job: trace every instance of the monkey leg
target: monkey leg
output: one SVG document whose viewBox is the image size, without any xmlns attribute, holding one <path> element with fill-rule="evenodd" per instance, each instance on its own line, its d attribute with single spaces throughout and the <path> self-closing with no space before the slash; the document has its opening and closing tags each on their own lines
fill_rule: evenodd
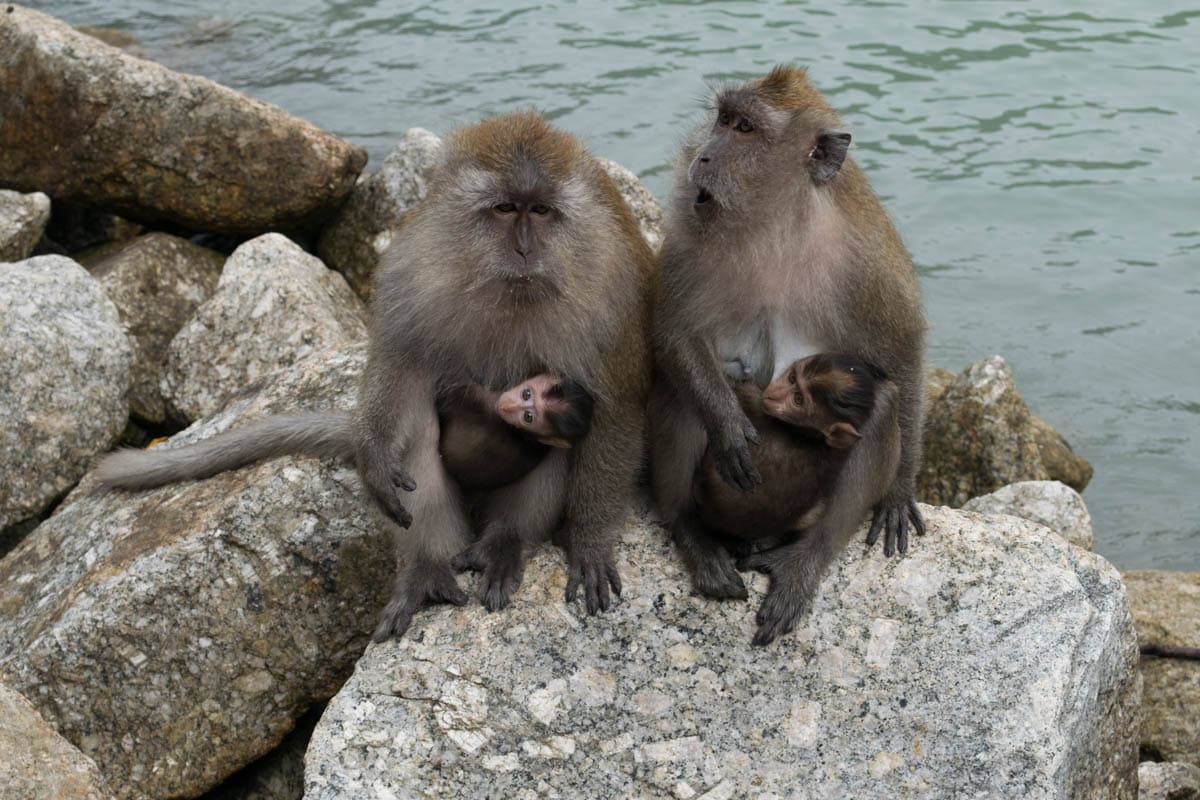
<svg viewBox="0 0 1200 800">
<path fill-rule="evenodd" d="M 429 604 L 441 603 L 464 604 L 468 597 L 458 584 L 450 560 L 469 543 L 470 526 L 459 491 L 445 473 L 437 448 L 439 430 L 435 411 L 431 403 L 427 409 L 413 409 L 413 435 L 405 463 L 421 479 L 409 496 L 408 510 L 413 520 L 413 531 L 403 530 L 388 519 L 386 523 L 396 540 L 397 573 L 391 599 L 383 611 L 373 638 L 376 642 L 403 635 L 417 610 Z"/>
<path fill-rule="evenodd" d="M 899 430 L 894 407 L 894 387 L 885 387 L 877 401 L 876 412 L 861 430 L 862 438 L 853 449 L 822 515 L 794 541 L 741 559 L 738 564 L 739 569 L 760 571 L 771 576 L 771 585 L 757 615 L 758 628 L 752 643 L 761 646 L 792 630 L 798 620 L 809 608 L 829 567 L 847 545 L 871 509 L 888 491 L 895 480 L 898 462 Z"/>
<path fill-rule="evenodd" d="M 484 501 L 481 516 L 485 524 L 480 539 L 454 558 L 453 566 L 460 571 L 477 571 L 482 573 L 479 590 L 482 603 L 490 612 L 506 607 L 522 581 L 526 560 L 532 550 L 547 539 L 560 522 L 563 513 L 568 459 L 566 451 L 558 448 L 551 450 L 533 470 L 521 480 L 490 493 Z"/>
<path fill-rule="evenodd" d="M 731 557 L 715 536 L 702 525 L 692 511 L 695 474 L 707 445 L 707 436 L 698 416 L 662 381 L 657 381 L 653 390 L 649 410 L 651 430 L 651 469 L 652 491 L 661 517 L 670 531 L 682 557 L 693 578 L 695 588 L 702 595 L 716 599 L 746 599 L 747 591 Z"/>
</svg>

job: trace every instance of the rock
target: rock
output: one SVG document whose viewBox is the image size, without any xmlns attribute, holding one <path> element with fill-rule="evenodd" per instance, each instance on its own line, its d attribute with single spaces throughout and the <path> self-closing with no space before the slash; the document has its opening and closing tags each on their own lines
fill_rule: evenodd
<svg viewBox="0 0 1200 800">
<path fill-rule="evenodd" d="M 1067 440 L 1048 423 L 1033 415 L 1031 419 L 1034 427 L 1037 444 L 1043 465 L 1051 479 L 1059 481 L 1081 493 L 1086 488 L 1093 475 L 1093 468 L 1087 460 L 1075 452 Z"/>
<path fill-rule="evenodd" d="M 50 216 L 50 199 L 40 192 L 24 194 L 5 189 L 0 189 L 0 262 L 16 262 L 28 258 L 42 235 Z"/>
<path fill-rule="evenodd" d="M 970 499 L 961 507 L 965 510 L 989 514 L 1008 514 L 1033 521 L 1046 526 L 1072 544 L 1091 550 L 1094 543 L 1093 529 L 1090 516 L 1082 497 L 1074 490 L 1059 481 L 1028 481 L 1009 485 L 989 494 Z"/>
<path fill-rule="evenodd" d="M 1141 731 L 1142 751 L 1157 760 L 1191 763 L 1200 767 L 1200 662 L 1173 658 L 1142 657 L 1140 671 L 1144 679 L 1143 719 Z M 1142 645 L 1149 644 L 1200 647 L 1200 572 L 1175 572 L 1155 570 L 1137 570 L 1124 573 L 1139 641 Z"/>
<path fill-rule="evenodd" d="M 372 275 L 407 212 L 425 197 L 428 179 L 441 156 L 441 139 L 426 129 L 413 128 L 408 130 L 375 173 L 359 180 L 346 202 L 322 232 L 317 247 L 318 254 L 332 268 L 342 273 L 353 290 L 365 299 L 370 296 Z"/>
<path fill-rule="evenodd" d="M 1138 773 L 1139 783 L 1138 800 L 1200 800 L 1200 768 L 1192 764 L 1145 762 L 1139 765 Z"/>
<path fill-rule="evenodd" d="M 140 40 L 134 35 L 119 29 L 110 27 L 86 25 L 77 25 L 75 29 L 108 45 L 123 50 L 131 55 L 143 58 L 148 57 L 141 44 Z"/>
<path fill-rule="evenodd" d="M 106 800 L 112 796 L 94 762 L 68 742 L 43 720 L 34 707 L 21 695 L 0 683 L 0 797 L 13 800 Z"/>
<path fill-rule="evenodd" d="M 8 6 L 0 20 L 0 124 L 0 184 L 27 191 L 37 189 L 55 198 L 97 206 L 142 222 L 171 222 L 195 230 L 250 233 L 299 227 L 333 211 L 342 202 L 366 162 L 366 152 L 279 109 L 202 78 L 180 74 L 116 49 L 53 18 L 25 8 Z"/>
<path fill-rule="evenodd" d="M 953 372 L 946 369 L 934 366 L 928 366 L 926 374 L 926 399 L 927 407 L 933 405 L 942 395 L 946 389 L 953 383 L 956 376 Z"/>
<path fill-rule="evenodd" d="M 216 789 L 202 796 L 201 800 L 301 800 L 304 788 L 304 755 L 314 727 L 324 709 L 323 703 L 303 716 L 280 745 L 263 758 L 242 770 Z"/>
<path fill-rule="evenodd" d="M 97 493 L 89 477 L 58 510 L 0 563 L 0 672 L 70 741 L 95 760 L 119 798 L 195 797 L 274 748 L 312 702 L 336 692 L 361 652 L 389 589 L 393 563 L 388 537 L 368 517 L 366 500 L 352 467 L 308 458 L 285 458 L 146 493 Z M 308 359 L 273 377 L 260 394 L 237 401 L 219 415 L 175 436 L 170 443 L 195 441 L 255 416 L 295 409 L 352 408 L 366 350 L 361 346 Z"/>
<path fill-rule="evenodd" d="M 653 250 L 657 251 L 661 245 L 663 236 L 662 231 L 664 220 L 663 210 L 653 194 L 646 188 L 632 171 L 614 161 L 603 158 L 597 158 L 600 165 L 615 183 L 637 221 L 643 235 Z"/>
<path fill-rule="evenodd" d="M 161 423 L 167 418 L 166 405 L 159 387 L 160 376 L 166 363 L 168 346 L 199 305 L 214 293 L 226 258 L 218 253 L 165 233 L 152 233 L 129 242 L 106 245 L 80 257 L 80 262 L 97 278 L 116 307 L 133 346 L 130 394 L 130 410 L 148 422 Z"/>
<path fill-rule="evenodd" d="M 83 256 L 82 251 L 108 243 L 128 241 L 143 232 L 142 226 L 118 216 L 90 207 L 57 200 L 53 205 L 50 219 L 45 232 L 46 239 L 64 252 Z"/>
<path fill-rule="evenodd" d="M 566 575 L 558 553 L 535 554 L 511 608 L 490 615 L 478 607 L 437 607 L 418 616 L 405 639 L 370 646 L 350 679 L 330 703 L 310 742 L 305 765 L 306 800 L 354 797 L 895 797 L 1132 798 L 1136 793 L 1137 649 L 1121 578 L 1103 558 L 1044 534 L 1044 528 L 1012 517 L 985 518 L 949 509 L 923 508 L 930 532 L 906 558 L 890 559 L 850 546 L 824 582 L 813 613 L 794 632 L 765 650 L 748 646 L 766 578 L 752 575 L 750 603 L 714 603 L 695 596 L 664 531 L 641 524 L 626 531 L 619 558 L 625 591 L 613 610 L 594 618 L 562 602 Z"/>
<path fill-rule="evenodd" d="M 185 422 L 214 414 L 238 391 L 278 369 L 289 366 L 314 353 L 366 339 L 366 309 L 340 276 L 280 234 L 266 234 L 243 244 L 227 259 L 214 295 L 203 303 L 172 341 L 160 385 L 171 415 Z"/>
<path fill-rule="evenodd" d="M 116 309 L 93 278 L 78 264 L 62 256 L 43 256 L 0 267 L 0 530 L 37 514 L 79 480 L 93 455 L 110 447 L 121 434 L 128 412 L 128 393 L 131 351 Z"/>
<path fill-rule="evenodd" d="M 1037 439 L 1028 408 L 1016 389 L 1007 363 L 998 355 L 970 365 L 944 390 L 936 402 L 927 410 L 924 439 L 925 453 L 917 484 L 918 499 L 928 503 L 958 507 L 968 500 L 1015 482 L 1050 479 L 1038 451 Z"/>
</svg>

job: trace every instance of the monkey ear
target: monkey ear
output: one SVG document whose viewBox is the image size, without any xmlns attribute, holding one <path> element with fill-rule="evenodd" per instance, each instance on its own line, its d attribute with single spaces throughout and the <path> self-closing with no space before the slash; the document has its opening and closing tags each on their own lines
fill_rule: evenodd
<svg viewBox="0 0 1200 800">
<path fill-rule="evenodd" d="M 568 440 L 562 437 L 555 436 L 551 437 L 539 437 L 538 442 L 554 447 L 566 449 L 570 449 L 572 445 Z"/>
<path fill-rule="evenodd" d="M 842 449 L 850 447 L 859 440 L 861 436 L 854 426 L 848 423 L 842 422 L 838 422 L 828 427 L 825 431 L 825 438 L 828 445 L 835 448 Z"/>
<path fill-rule="evenodd" d="M 846 156 L 851 139 L 851 134 L 843 131 L 824 131 L 817 135 L 817 140 L 809 154 L 809 162 L 808 166 L 813 180 L 820 185 L 833 179 L 840 169 Z"/>
</svg>

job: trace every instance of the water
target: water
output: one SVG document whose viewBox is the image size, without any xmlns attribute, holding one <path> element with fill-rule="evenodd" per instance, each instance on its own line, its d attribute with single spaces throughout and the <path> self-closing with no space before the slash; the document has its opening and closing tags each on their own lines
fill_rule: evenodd
<svg viewBox="0 0 1200 800">
<path fill-rule="evenodd" d="M 525 5 L 442 2 L 416 7 L 363 0 L 235 3 L 224 0 L 64 0 L 33 5 L 76 24 L 110 25 L 137 35 L 151 57 L 175 69 L 201 74 L 275 104 L 364 146 L 377 164 L 406 127 L 446 128 L 518 106 L 535 105 L 601 153 L 633 168 L 660 197 L 667 191 L 670 155 L 695 116 L 706 82 L 750 77 L 785 59 L 805 64 L 854 131 L 854 152 L 891 210 L 920 268 L 931 327 L 930 360 L 953 370 L 994 352 L 1006 356 L 1031 407 L 1058 428 L 1093 464 L 1097 474 L 1085 494 L 1096 526 L 1097 550 L 1121 566 L 1200 570 L 1200 324 L 1200 160 L 1196 156 L 1200 126 L 1200 0 L 1135 5 L 1099 0 L 1087 12 L 1051 11 L 1018 0 L 891 2 L 553 2 Z"/>
</svg>

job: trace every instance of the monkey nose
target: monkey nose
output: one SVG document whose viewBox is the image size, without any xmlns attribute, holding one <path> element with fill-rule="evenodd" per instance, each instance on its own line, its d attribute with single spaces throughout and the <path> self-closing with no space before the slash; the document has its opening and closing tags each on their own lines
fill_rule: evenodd
<svg viewBox="0 0 1200 800">
<path fill-rule="evenodd" d="M 520 407 L 520 403 L 516 401 L 508 399 L 501 399 L 498 403 L 498 411 L 502 414 L 511 414 L 517 411 Z"/>
</svg>

